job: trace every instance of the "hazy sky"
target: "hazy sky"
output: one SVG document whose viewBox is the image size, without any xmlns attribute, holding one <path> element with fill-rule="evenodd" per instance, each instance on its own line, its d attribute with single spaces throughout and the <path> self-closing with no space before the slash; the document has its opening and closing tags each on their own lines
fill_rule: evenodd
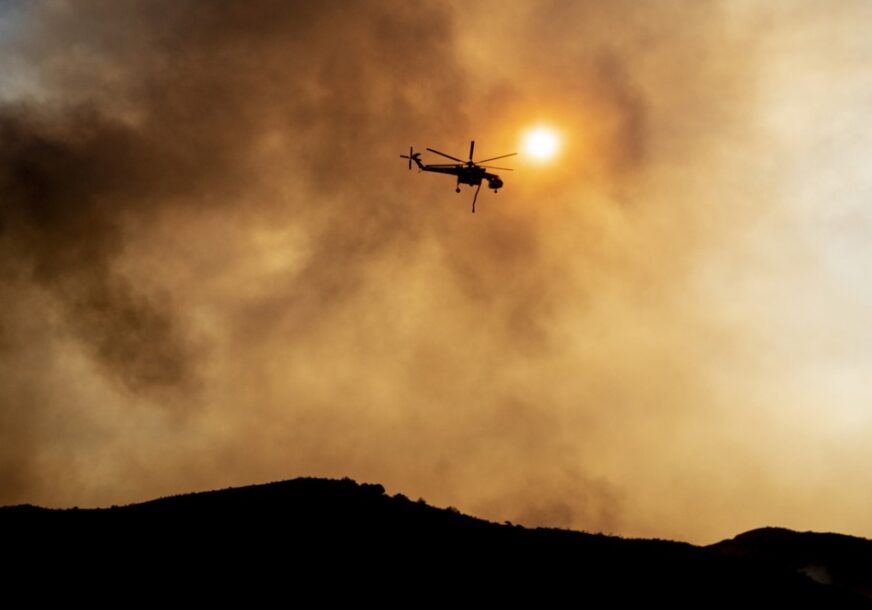
<svg viewBox="0 0 872 610">
<path fill-rule="evenodd" d="M 129 502 L 172 493 L 310 475 L 354 478 L 494 520 L 710 542 L 760 525 L 872 535 L 872 82 L 869 2 L 507 2 L 76 1 L 0 2 L 0 502 L 90 506 Z M 430 146 L 462 157 L 473 137 L 481 157 L 516 151 L 523 130 L 542 122 L 554 127 L 564 144 L 556 160 L 539 165 L 519 154 L 500 194 L 482 191 L 476 216 L 469 213 L 471 190 L 456 195 L 450 177 L 409 172 L 399 154 Z"/>
</svg>

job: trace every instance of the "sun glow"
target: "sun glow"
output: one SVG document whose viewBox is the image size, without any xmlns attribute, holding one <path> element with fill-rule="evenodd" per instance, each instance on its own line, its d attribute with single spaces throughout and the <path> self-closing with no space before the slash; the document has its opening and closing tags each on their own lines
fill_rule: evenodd
<svg viewBox="0 0 872 610">
<path fill-rule="evenodd" d="M 523 135 L 522 146 L 524 153 L 537 161 L 544 162 L 550 160 L 556 155 L 560 147 L 560 140 L 557 134 L 553 129 L 543 126 L 539 126 L 529 130 Z"/>
</svg>

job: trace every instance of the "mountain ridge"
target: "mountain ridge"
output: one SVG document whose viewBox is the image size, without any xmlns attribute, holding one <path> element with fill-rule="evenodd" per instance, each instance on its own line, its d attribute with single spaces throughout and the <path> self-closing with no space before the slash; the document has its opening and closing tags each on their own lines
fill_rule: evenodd
<svg viewBox="0 0 872 610">
<path fill-rule="evenodd" d="M 689 605 L 703 599 L 739 602 L 787 602 L 801 606 L 872 607 L 872 541 L 838 534 L 799 533 L 781 528 L 760 528 L 708 546 L 658 539 L 637 539 L 567 530 L 494 523 L 448 508 L 443 510 L 398 494 L 388 495 L 381 484 L 308 477 L 256 485 L 188 493 L 118 507 L 53 509 L 27 505 L 0 507 L 0 534 L 17 554 L 34 558 L 80 549 L 110 572 L 116 564 L 150 565 L 147 558 L 157 554 L 169 573 L 192 566 L 209 573 L 219 571 L 249 579 L 293 563 L 297 574 L 375 577 L 384 573 L 405 574 L 406 581 L 426 586 L 441 582 L 441 589 L 479 585 L 490 592 L 498 582 L 528 592 L 547 590 L 555 595 L 577 590 L 609 595 L 613 601 L 656 600 Z M 288 564 L 274 563 L 266 558 L 276 551 Z"/>
</svg>

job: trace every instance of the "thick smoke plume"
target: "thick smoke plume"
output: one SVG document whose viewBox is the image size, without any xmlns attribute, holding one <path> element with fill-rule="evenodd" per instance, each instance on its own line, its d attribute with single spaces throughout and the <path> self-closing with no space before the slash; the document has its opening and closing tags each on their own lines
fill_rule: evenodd
<svg viewBox="0 0 872 610">
<path fill-rule="evenodd" d="M 792 421 L 808 441 L 814 421 L 788 413 L 774 396 L 791 362 L 769 366 L 765 316 L 725 297 L 747 272 L 762 278 L 779 271 L 749 243 L 785 218 L 781 177 L 771 169 L 780 150 L 767 116 L 777 51 L 764 35 L 784 10 L 763 11 L 729 3 L 482 3 L 312 2 L 103 1 L 24 3 L 0 12 L 4 76 L 0 78 L 0 240 L 3 310 L 0 316 L 0 502 L 39 502 L 57 505 L 120 503 L 173 492 L 305 475 L 357 477 L 487 517 L 527 523 L 706 540 L 765 523 L 862 531 L 871 525 L 856 513 L 828 522 L 832 504 L 803 504 L 808 489 L 824 489 L 779 430 Z M 482 193 L 476 217 L 467 213 L 471 191 L 456 197 L 449 179 L 407 173 L 398 156 L 412 144 L 462 155 L 472 137 L 483 157 L 514 150 L 520 129 L 547 119 L 564 133 L 564 153 L 555 165 L 538 167 L 520 157 L 500 194 Z M 849 475 L 838 458 L 826 470 L 832 482 Z M 850 492 L 840 502 L 860 505 Z"/>
</svg>

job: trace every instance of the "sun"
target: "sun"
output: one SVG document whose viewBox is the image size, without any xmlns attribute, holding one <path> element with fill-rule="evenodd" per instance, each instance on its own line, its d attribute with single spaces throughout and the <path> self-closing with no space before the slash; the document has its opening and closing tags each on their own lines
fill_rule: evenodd
<svg viewBox="0 0 872 610">
<path fill-rule="evenodd" d="M 543 162 L 550 160 L 556 155 L 560 147 L 560 138 L 554 130 L 548 127 L 543 126 L 540 126 L 527 130 L 523 136 L 522 144 L 522 148 L 525 154 L 538 161 Z"/>
</svg>

